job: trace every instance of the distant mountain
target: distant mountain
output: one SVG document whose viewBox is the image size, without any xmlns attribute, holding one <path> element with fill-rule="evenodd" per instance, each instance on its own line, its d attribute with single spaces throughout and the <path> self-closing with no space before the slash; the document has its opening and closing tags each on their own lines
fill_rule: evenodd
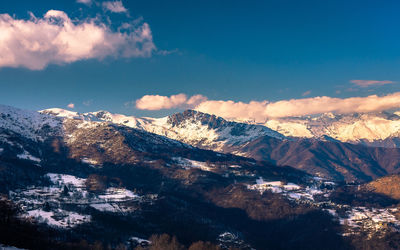
<svg viewBox="0 0 400 250">
<path fill-rule="evenodd" d="M 396 112 L 386 112 L 359 114 L 360 113 L 346 114 L 338 114 L 328 113 L 319 115 L 299 117 L 274 119 L 268 120 L 264 125 L 285 135 L 290 137 L 311 138 L 322 140 L 330 139 L 355 144 L 360 144 L 370 146 L 395 148 L 400 147 L 400 111 Z"/>
</svg>

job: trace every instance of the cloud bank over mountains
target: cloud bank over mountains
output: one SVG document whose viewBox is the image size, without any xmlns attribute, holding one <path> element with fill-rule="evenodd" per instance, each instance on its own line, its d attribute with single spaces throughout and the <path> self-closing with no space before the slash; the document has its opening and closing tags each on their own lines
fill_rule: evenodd
<svg viewBox="0 0 400 250">
<path fill-rule="evenodd" d="M 65 12 L 58 10 L 50 10 L 41 18 L 37 18 L 31 13 L 30 20 L 18 19 L 7 14 L 0 14 L 0 67 L 22 67 L 34 70 L 39 70 L 43 69 L 50 64 L 64 64 L 87 59 L 102 59 L 109 56 L 129 58 L 136 57 L 149 57 L 157 49 L 154 44 L 151 30 L 149 25 L 145 22 L 137 23 L 134 21 L 126 24 L 117 31 L 113 31 L 109 25 L 100 21 L 95 18 L 90 18 L 83 20 L 72 20 Z"/>
<path fill-rule="evenodd" d="M 167 109 L 182 108 L 186 108 L 190 109 L 195 107 L 208 99 L 201 95 L 195 95 L 189 98 L 185 94 L 181 94 L 173 95 L 169 97 L 165 96 L 155 95 L 146 95 L 136 101 L 136 108 L 143 110 L 158 110 Z"/>
<path fill-rule="evenodd" d="M 257 122 L 263 122 L 268 119 L 318 114 L 330 112 L 342 114 L 358 112 L 362 113 L 383 111 L 390 109 L 400 108 L 400 92 L 397 92 L 383 96 L 373 95 L 363 97 L 337 98 L 324 96 L 308 98 L 284 100 L 275 102 L 263 101 L 237 102 L 230 100 L 226 101 L 220 100 L 208 100 L 205 96 L 199 95 L 195 95 L 189 98 L 185 94 L 181 94 L 170 96 L 148 95 L 136 100 L 136 108 L 143 110 L 154 110 L 178 108 L 189 108 L 223 117 L 227 119 L 246 120 L 253 120 Z"/>
</svg>

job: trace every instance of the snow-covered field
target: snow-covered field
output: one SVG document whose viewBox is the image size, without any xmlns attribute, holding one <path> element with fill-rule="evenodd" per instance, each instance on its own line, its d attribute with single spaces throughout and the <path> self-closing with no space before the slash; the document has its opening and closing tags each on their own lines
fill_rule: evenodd
<svg viewBox="0 0 400 250">
<path fill-rule="evenodd" d="M 37 222 L 45 223 L 51 226 L 62 227 L 72 227 L 83 223 L 90 222 L 92 216 L 88 215 L 84 215 L 74 212 L 57 209 L 53 211 L 45 211 L 41 209 L 37 209 L 33 210 L 27 211 L 27 217 L 31 217 L 36 218 Z"/>
<path fill-rule="evenodd" d="M 73 227 L 80 224 L 90 222 L 91 216 L 80 212 L 85 207 L 90 207 L 103 212 L 130 212 L 134 210 L 125 203 L 135 201 L 137 202 L 141 201 L 142 197 L 129 190 L 122 188 L 110 187 L 99 193 L 93 193 L 88 191 L 86 187 L 86 179 L 70 175 L 50 173 L 46 175 L 52 183 L 50 186 L 40 186 L 32 187 L 22 190 L 15 190 L 10 192 L 10 198 L 22 207 L 22 216 L 34 218 L 41 223 L 45 223 L 51 226 L 66 228 Z"/>
<path fill-rule="evenodd" d="M 45 176 L 49 177 L 50 181 L 57 186 L 68 185 L 68 184 L 75 188 L 80 189 L 84 188 L 85 186 L 86 179 L 84 178 L 79 178 L 75 176 L 63 174 L 59 174 L 49 173 Z"/>
</svg>

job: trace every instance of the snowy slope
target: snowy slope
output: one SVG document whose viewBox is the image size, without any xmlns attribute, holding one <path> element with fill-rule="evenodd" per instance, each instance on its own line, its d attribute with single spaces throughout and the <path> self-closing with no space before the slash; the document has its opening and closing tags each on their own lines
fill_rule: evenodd
<svg viewBox="0 0 400 250">
<path fill-rule="evenodd" d="M 18 134 L 35 141 L 41 141 L 45 139 L 46 135 L 50 134 L 55 135 L 62 133 L 62 120 L 56 117 L 50 115 L 44 114 L 39 113 L 35 111 L 29 111 L 3 105 L 0 105 L 0 129 L 11 131 Z M 0 135 L 0 139 L 5 137 L 7 135 L 3 133 Z"/>
</svg>

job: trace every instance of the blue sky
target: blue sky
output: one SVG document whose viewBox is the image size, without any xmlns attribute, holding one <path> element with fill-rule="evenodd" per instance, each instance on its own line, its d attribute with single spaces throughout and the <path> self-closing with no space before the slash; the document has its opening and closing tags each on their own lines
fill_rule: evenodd
<svg viewBox="0 0 400 250">
<path fill-rule="evenodd" d="M 49 63 L 42 69 L 32 69 L 22 66 L 4 66 L 0 68 L 0 103 L 35 110 L 53 107 L 65 108 L 70 102 L 75 104 L 74 110 L 82 112 L 104 109 L 113 112 L 141 116 L 159 116 L 174 112 L 182 107 L 164 110 L 139 110 L 131 103 L 145 95 L 169 96 L 183 93 L 189 96 L 200 94 L 211 100 L 232 100 L 236 102 L 265 101 L 275 101 L 321 96 L 345 98 L 366 96 L 374 94 L 383 95 L 399 92 L 400 64 L 399 1 L 300 1 L 294 0 L 258 1 L 208 0 L 194 1 L 159 1 L 151 0 L 141 1 L 127 0 L 121 2 L 128 12 L 114 13 L 105 9 L 100 0 L 89 6 L 72 0 L 58 1 L 36 1 L 20 0 L 1 3 L 1 13 L 11 15 L 13 20 L 30 19 L 28 12 L 32 12 L 37 18 L 42 18 L 48 10 L 59 10 L 64 12 L 76 23 L 96 17 L 116 34 L 121 24 L 139 22 L 148 24 L 152 34 L 152 41 L 156 48 L 147 56 L 120 56 L 109 53 L 105 56 L 60 63 Z M 393 81 L 393 84 L 372 84 L 367 87 L 361 87 L 349 81 L 361 80 Z"/>
</svg>

